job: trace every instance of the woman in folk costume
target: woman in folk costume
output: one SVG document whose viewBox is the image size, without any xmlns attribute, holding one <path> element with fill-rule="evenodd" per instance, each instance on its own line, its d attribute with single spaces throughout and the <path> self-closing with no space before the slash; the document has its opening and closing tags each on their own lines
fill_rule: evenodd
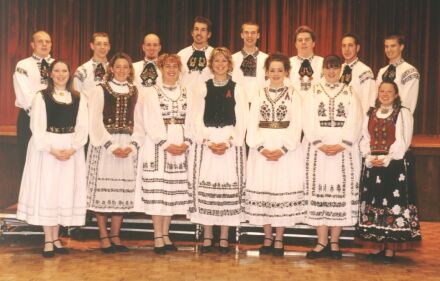
<svg viewBox="0 0 440 281">
<path fill-rule="evenodd" d="M 312 86 L 312 91 L 304 97 L 303 118 L 305 161 L 305 181 L 304 188 L 306 204 L 306 223 L 317 228 L 318 241 L 313 250 L 307 253 L 307 258 L 313 259 L 329 255 L 335 259 L 340 259 L 342 255 L 339 246 L 339 238 L 343 226 L 352 226 L 356 224 L 358 215 L 358 199 L 359 181 L 361 161 L 357 143 L 359 139 L 362 119 L 362 110 L 357 97 L 349 86 L 339 82 L 342 61 L 338 56 L 332 55 L 325 58 L 323 65 L 324 76 L 319 83 Z M 328 241 L 329 230 L 332 238 Z"/>
<path fill-rule="evenodd" d="M 136 210 L 152 215 L 154 230 L 155 253 L 164 254 L 168 251 L 177 251 L 176 247 L 169 238 L 169 227 L 173 214 L 186 214 L 189 206 L 188 183 L 188 165 L 187 152 L 192 142 L 188 134 L 189 111 L 191 106 L 190 102 L 192 95 L 185 86 L 180 84 L 179 78 L 182 65 L 179 57 L 175 54 L 163 54 L 158 59 L 157 65 L 162 74 L 162 81 L 148 88 L 142 99 L 142 110 L 136 110 L 134 132 L 133 137 L 140 147 L 136 199 L 140 207 Z"/>
<path fill-rule="evenodd" d="M 360 206 L 359 223 L 356 233 L 356 241 L 375 250 L 369 257 L 382 259 L 386 262 L 392 262 L 395 255 L 395 251 L 409 249 L 419 246 L 421 240 L 421 236 L 416 204 L 416 194 L 414 176 L 414 163 L 412 155 L 408 151 L 411 142 L 413 130 L 413 119 L 411 111 L 401 105 L 397 83 L 390 81 L 385 81 L 380 84 L 375 107 L 370 109 L 368 118 L 364 121 L 363 130 L 363 136 L 360 145 L 362 154 L 364 158 L 360 190 L 361 197 Z"/>
<path fill-rule="evenodd" d="M 242 220 L 242 196 L 245 183 L 245 149 L 244 144 L 248 107 L 247 102 L 240 87 L 230 78 L 229 74 L 232 69 L 232 57 L 229 49 L 222 47 L 218 47 L 213 50 L 207 64 L 215 77 L 201 85 L 201 94 L 195 98 L 193 108 L 197 110 L 193 115 L 192 133 L 195 143 L 191 149 L 189 163 L 189 190 L 192 202 L 188 216 L 192 222 L 204 224 L 204 240 L 201 252 L 209 252 L 213 250 L 213 225 L 221 225 L 220 242 L 220 252 L 229 253 L 228 236 L 229 226 L 237 226 Z"/>
<path fill-rule="evenodd" d="M 67 249 L 63 248 L 59 239 L 59 225 L 68 226 L 79 226 L 84 225 L 86 212 L 86 172 L 84 151 L 83 147 L 87 140 L 87 104 L 72 88 L 72 81 L 68 64 L 62 61 L 54 61 L 50 66 L 49 71 L 48 88 L 37 93 L 33 102 L 30 121 L 32 133 L 28 148 L 26 162 L 21 185 L 17 211 L 17 218 L 26 221 L 30 224 L 43 226 L 45 238 L 43 257 L 52 257 L 56 254 L 68 254 Z"/>
<path fill-rule="evenodd" d="M 265 235 L 263 246 L 259 249 L 260 254 L 271 254 L 278 256 L 284 256 L 283 237 L 285 227 L 294 225 L 304 219 L 303 203 L 304 199 L 303 186 L 303 155 L 300 143 L 302 128 L 301 98 L 294 88 L 284 85 L 284 78 L 289 76 L 290 64 L 289 59 L 281 54 L 272 54 L 265 60 L 265 68 L 269 81 L 269 86 L 263 88 L 253 97 L 248 125 L 246 140 L 250 148 L 249 157 L 247 164 L 247 174 L 245 202 L 246 219 L 252 224 L 263 225 Z M 276 228 L 275 244 L 273 238 L 272 227 Z"/>
<path fill-rule="evenodd" d="M 124 212 L 132 211 L 134 207 L 134 199 L 137 162 L 137 143 L 132 141 L 132 137 L 134 118 L 134 112 L 139 92 L 133 84 L 133 69 L 131 58 L 123 53 L 116 53 L 110 61 L 105 81 L 95 88 L 90 94 L 89 110 L 90 114 L 90 146 L 87 159 L 88 169 L 87 181 L 88 187 L 88 209 L 95 211 L 99 229 L 101 248 L 102 253 L 125 252 L 129 249 L 121 244 L 119 234 Z M 107 215 L 111 215 L 111 229 L 109 234 L 107 230 Z"/>
</svg>

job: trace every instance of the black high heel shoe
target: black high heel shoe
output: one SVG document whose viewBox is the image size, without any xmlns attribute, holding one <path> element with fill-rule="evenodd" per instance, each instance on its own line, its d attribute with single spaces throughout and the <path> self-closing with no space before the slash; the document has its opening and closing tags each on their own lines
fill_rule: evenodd
<svg viewBox="0 0 440 281">
<path fill-rule="evenodd" d="M 374 260 L 376 260 L 383 259 L 383 258 L 385 255 L 385 251 L 386 249 L 383 250 L 377 253 L 369 253 L 367 256 L 367 258 Z"/>
<path fill-rule="evenodd" d="M 221 246 L 219 243 L 219 252 L 223 254 L 226 254 L 230 252 L 229 243 L 228 246 Z M 224 241 L 228 242 L 228 239 L 221 239 L 223 238 L 219 239 L 219 241 Z"/>
<path fill-rule="evenodd" d="M 386 253 L 386 251 L 387 249 L 384 250 L 384 255 L 382 259 L 383 259 L 383 263 L 388 264 L 394 263 L 395 261 L 395 252 L 393 249 L 392 254 L 391 256 L 387 256 Z"/>
<path fill-rule="evenodd" d="M 176 246 L 175 247 L 174 243 L 170 243 L 172 244 L 165 244 L 165 246 L 164 246 L 166 251 L 176 251 L 178 250 Z M 169 237 L 169 235 L 163 235 L 163 237 Z"/>
<path fill-rule="evenodd" d="M 314 250 L 307 252 L 306 257 L 308 259 L 316 259 L 324 257 L 329 256 L 329 250 L 328 245 L 324 245 L 320 243 L 317 243 L 317 245 L 319 245 L 323 248 L 319 251 L 314 251 Z"/>
<path fill-rule="evenodd" d="M 205 239 L 204 237 L 204 240 L 208 240 L 210 241 L 210 245 L 204 246 L 206 245 L 202 245 L 201 248 L 201 253 L 208 253 L 213 251 L 214 250 L 213 243 L 213 238 L 206 237 Z"/>
<path fill-rule="evenodd" d="M 54 250 L 49 251 L 45 251 L 43 248 L 42 255 L 45 258 L 50 258 L 54 257 Z M 49 242 L 45 242 L 44 245 L 47 244 L 53 244 L 53 241 L 47 241 Z"/>
<path fill-rule="evenodd" d="M 338 245 L 339 250 L 334 251 L 334 250 L 331 249 L 331 246 L 330 248 L 330 252 L 329 256 L 333 259 L 339 260 L 342 259 L 342 252 L 340 250 L 339 246 L 339 242 L 331 242 L 328 244 L 334 244 Z"/>
<path fill-rule="evenodd" d="M 102 247 L 100 248 L 102 253 L 106 254 L 110 254 L 115 253 L 115 250 L 110 240 L 111 245 L 108 247 L 104 247 L 106 248 Z M 110 238 L 107 236 L 103 237 L 98 238 L 101 240 L 108 239 Z"/>
<path fill-rule="evenodd" d="M 123 245 L 119 244 L 116 244 L 110 239 L 115 238 L 119 238 L 119 235 L 111 235 L 113 236 L 109 236 L 111 244 L 116 252 L 128 252 L 129 250 L 129 248 Z"/>
<path fill-rule="evenodd" d="M 273 249 L 273 256 L 277 256 L 281 257 L 284 256 L 284 247 L 283 240 L 275 240 L 274 246 Z M 276 242 L 280 242 L 282 245 L 282 247 L 280 248 L 276 248 L 275 245 Z"/>
<path fill-rule="evenodd" d="M 54 245 L 53 244 L 54 250 L 54 252 L 57 254 L 63 254 L 61 255 L 69 254 L 69 250 L 63 247 L 59 248 L 55 245 L 55 242 L 59 241 L 61 245 L 61 241 L 58 239 L 57 239 L 53 241 Z"/>
<path fill-rule="evenodd" d="M 166 252 L 165 245 L 164 246 L 158 247 L 154 246 L 154 252 L 159 255 L 163 255 L 167 253 Z M 155 241 L 157 239 L 163 239 L 163 237 L 161 236 L 159 237 L 154 237 Z"/>
<path fill-rule="evenodd" d="M 265 246 L 263 241 L 263 247 L 262 245 L 259 249 L 259 254 L 262 255 L 272 254 L 273 252 L 273 238 L 269 238 L 265 237 L 264 240 L 268 240 L 272 242 L 271 243 L 269 246 Z"/>
</svg>

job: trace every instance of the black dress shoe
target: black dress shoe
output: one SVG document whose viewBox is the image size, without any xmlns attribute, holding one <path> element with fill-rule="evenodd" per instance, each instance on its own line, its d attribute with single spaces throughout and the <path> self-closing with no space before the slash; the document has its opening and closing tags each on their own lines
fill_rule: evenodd
<svg viewBox="0 0 440 281">
<path fill-rule="evenodd" d="M 119 238 L 119 236 L 117 235 L 112 235 L 114 236 L 109 236 L 111 244 L 113 247 L 116 253 L 117 252 L 129 252 L 129 248 L 123 245 L 119 244 L 116 244 L 110 239 L 115 238 Z"/>
<path fill-rule="evenodd" d="M 54 244 L 54 252 L 57 254 L 63 254 L 61 255 L 69 254 L 69 250 L 63 247 L 59 248 Z M 61 243 L 62 242 L 58 239 L 53 241 L 54 243 L 58 241 L 59 242 Z"/>
<path fill-rule="evenodd" d="M 210 241 L 210 245 L 204 246 L 206 245 L 202 245 L 201 248 L 201 253 L 208 253 L 213 252 L 214 249 L 213 244 L 213 238 L 204 238 L 204 240 L 208 240 Z"/>
<path fill-rule="evenodd" d="M 230 252 L 230 250 L 229 246 L 223 246 L 219 245 L 219 252 L 223 254 L 226 254 Z M 220 241 L 224 241 L 228 242 L 228 239 L 220 239 Z"/>
<path fill-rule="evenodd" d="M 333 259 L 339 260 L 342 259 L 342 252 L 339 250 L 332 250 L 330 247 L 330 251 L 329 256 Z M 339 248 L 339 242 L 330 242 L 330 246 L 332 244 L 337 244 Z"/>
<path fill-rule="evenodd" d="M 165 250 L 171 252 L 178 251 L 177 247 L 173 244 L 175 243 L 170 243 L 172 244 L 165 244 Z M 168 235 L 163 235 L 163 237 L 168 237 Z"/>
<path fill-rule="evenodd" d="M 306 257 L 308 259 L 316 259 L 329 256 L 329 250 L 328 245 L 324 245 L 320 243 L 317 243 L 317 245 L 319 245 L 323 247 L 324 248 L 320 250 L 322 251 L 314 251 L 314 250 L 307 252 Z"/>
<path fill-rule="evenodd" d="M 44 251 L 44 250 L 43 248 L 42 255 L 45 258 L 50 258 L 54 257 L 54 250 L 48 251 Z M 43 243 L 45 244 L 53 244 L 53 242 L 51 241 L 47 242 Z"/>
<path fill-rule="evenodd" d="M 383 259 L 383 258 L 385 255 L 385 249 L 377 253 L 369 253 L 367 256 L 367 258 L 374 260 L 379 260 Z"/>
<path fill-rule="evenodd" d="M 273 256 L 277 256 L 281 257 L 284 256 L 284 245 L 282 240 L 275 240 L 275 241 L 273 249 Z M 280 248 L 276 248 L 275 245 L 276 242 L 278 242 L 282 243 L 282 247 Z"/>
<path fill-rule="evenodd" d="M 164 246 L 166 251 L 173 252 L 178 251 L 177 247 L 173 244 L 165 244 L 165 246 Z"/>
<path fill-rule="evenodd" d="M 163 255 L 166 254 L 166 250 L 165 245 L 164 246 L 158 247 L 155 246 L 154 248 L 154 252 L 159 255 Z M 161 236 L 159 237 L 154 237 L 155 241 L 157 239 L 163 239 L 163 237 Z"/>
<path fill-rule="evenodd" d="M 107 254 L 111 254 L 116 252 L 116 251 L 112 244 L 108 247 L 102 247 L 100 248 L 102 253 Z M 109 239 L 109 237 L 105 236 L 107 237 L 100 237 L 100 240 Z"/>
<path fill-rule="evenodd" d="M 384 253 L 384 255 L 382 259 L 383 263 L 388 264 L 394 263 L 395 261 L 395 251 L 393 251 L 392 256 L 387 256 L 386 253 L 385 248 Z"/>
<path fill-rule="evenodd" d="M 271 245 L 267 246 L 264 245 L 259 248 L 259 254 L 261 255 L 265 255 L 272 254 L 273 252 L 273 239 L 271 238 L 266 238 L 265 236 L 264 240 L 269 240 L 271 241 Z"/>
</svg>

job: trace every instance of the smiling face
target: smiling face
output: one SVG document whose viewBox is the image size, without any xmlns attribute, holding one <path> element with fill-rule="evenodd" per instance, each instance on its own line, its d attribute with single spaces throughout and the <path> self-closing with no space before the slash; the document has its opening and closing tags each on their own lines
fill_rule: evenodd
<svg viewBox="0 0 440 281">
<path fill-rule="evenodd" d="M 382 83 L 379 88 L 378 97 L 380 104 L 384 106 L 388 106 L 392 105 L 395 99 L 397 98 L 398 94 L 395 89 L 392 83 Z"/>
<path fill-rule="evenodd" d="M 211 36 L 211 32 L 209 31 L 208 30 L 208 26 L 206 23 L 196 22 L 195 21 L 194 26 L 192 32 L 192 36 L 194 43 L 197 48 L 201 48 L 207 45 L 208 41 Z"/>
<path fill-rule="evenodd" d="M 220 78 L 226 77 L 229 71 L 229 62 L 225 55 L 221 54 L 223 53 L 219 53 L 215 55 L 212 62 L 212 71 L 215 77 Z"/>
<path fill-rule="evenodd" d="M 254 25 L 244 24 L 242 28 L 241 37 L 243 39 L 245 48 L 254 48 L 256 47 L 256 43 L 260 36 L 259 30 L 257 25 Z"/>
<path fill-rule="evenodd" d="M 272 87 L 276 87 L 277 88 L 283 86 L 284 82 L 284 79 L 288 74 L 285 69 L 284 64 L 280 61 L 272 61 L 270 64 L 268 69 L 266 73 L 269 79 L 271 88 Z"/>
<path fill-rule="evenodd" d="M 142 47 L 144 54 L 145 58 L 149 60 L 154 60 L 158 58 L 161 47 L 160 40 L 158 36 L 154 34 L 149 34 L 145 36 L 144 41 Z"/>
<path fill-rule="evenodd" d="M 296 47 L 299 56 L 304 58 L 308 58 L 312 56 L 314 51 L 315 43 L 312 38 L 311 34 L 308 32 L 300 32 L 296 37 L 295 47 Z"/>
<path fill-rule="evenodd" d="M 163 67 L 159 70 L 161 70 L 163 76 L 162 77 L 163 83 L 170 85 L 174 85 L 177 81 L 179 77 L 180 71 L 179 66 L 177 62 L 171 59 L 169 59 L 165 61 Z"/>
<path fill-rule="evenodd" d="M 349 63 L 356 59 L 358 53 L 360 49 L 360 46 L 356 44 L 355 39 L 352 37 L 347 36 L 342 39 L 342 54 L 344 59 L 346 63 Z"/>
<path fill-rule="evenodd" d="M 50 53 L 52 44 L 51 39 L 51 37 L 46 32 L 42 31 L 38 32 L 33 35 L 33 41 L 31 42 L 31 46 L 35 55 L 39 57 L 43 58 L 47 57 Z"/>
<path fill-rule="evenodd" d="M 324 67 L 323 70 L 323 74 L 326 81 L 326 82 L 331 83 L 335 83 L 339 81 L 340 74 L 341 70 L 341 67 L 328 67 L 330 68 Z"/>
<path fill-rule="evenodd" d="M 70 77 L 70 74 L 68 66 L 63 62 L 57 62 L 53 67 L 50 76 L 54 83 L 54 86 L 58 89 L 65 89 Z"/>
<path fill-rule="evenodd" d="M 115 79 L 120 82 L 124 82 L 127 81 L 131 71 L 129 63 L 126 59 L 122 58 L 117 58 L 113 66 L 109 68 L 110 70 L 113 74 L 114 79 Z"/>
<path fill-rule="evenodd" d="M 397 39 L 386 39 L 384 42 L 384 48 L 385 54 L 391 63 L 392 63 L 401 58 L 403 49 L 404 49 L 404 45 L 400 45 Z"/>
<path fill-rule="evenodd" d="M 90 48 L 92 49 L 93 53 L 93 57 L 99 61 L 106 61 L 107 59 L 107 54 L 109 53 L 111 46 L 109 40 L 109 38 L 105 36 L 96 36 L 91 44 L 90 42 Z"/>
</svg>

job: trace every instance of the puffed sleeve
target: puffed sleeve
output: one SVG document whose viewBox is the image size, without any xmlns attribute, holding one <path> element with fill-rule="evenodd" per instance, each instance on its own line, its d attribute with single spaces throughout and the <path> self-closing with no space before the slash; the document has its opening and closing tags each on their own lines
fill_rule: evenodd
<svg viewBox="0 0 440 281">
<path fill-rule="evenodd" d="M 46 107 L 45 102 L 43 98 L 43 94 L 40 92 L 38 92 L 35 97 L 32 104 L 32 110 L 30 116 L 30 128 L 32 132 L 33 143 L 38 151 L 42 151 L 49 152 L 51 149 L 51 142 L 49 134 L 47 131 L 47 122 Z"/>
<path fill-rule="evenodd" d="M 88 133 L 88 115 L 87 102 L 82 96 L 80 99 L 78 111 L 76 120 L 75 131 L 73 135 L 72 144 L 72 148 L 76 150 L 77 150 L 83 146 L 84 146 L 87 141 Z"/>
<path fill-rule="evenodd" d="M 209 133 L 204 123 L 203 118 L 205 107 L 205 101 L 204 99 L 207 93 L 206 84 L 200 84 L 201 91 L 193 92 L 194 101 L 194 105 L 192 109 L 192 119 L 193 117 L 191 128 L 193 140 L 200 144 L 202 144 L 209 139 Z"/>
<path fill-rule="evenodd" d="M 26 110 L 30 110 L 34 97 L 36 92 L 37 92 L 43 89 L 37 89 L 30 87 L 31 83 L 31 80 L 29 76 L 28 70 L 24 69 L 26 68 L 20 64 L 17 64 L 15 71 L 13 75 L 13 84 L 15 95 L 16 95 L 17 103 L 21 105 Z"/>
<path fill-rule="evenodd" d="M 396 122 L 395 141 L 390 147 L 389 152 L 386 156 L 384 160 L 385 166 L 387 166 L 391 160 L 399 160 L 403 158 L 411 143 L 413 132 L 413 118 L 412 114 L 410 110 L 406 108 L 402 108 L 400 111 Z"/>
<path fill-rule="evenodd" d="M 302 109 L 301 98 L 298 92 L 292 88 L 292 96 L 291 94 L 292 102 L 292 106 L 290 110 L 290 123 L 284 134 L 282 151 L 285 153 L 289 150 L 295 150 L 300 143 L 302 128 Z"/>
<path fill-rule="evenodd" d="M 358 98 L 351 87 L 349 87 L 350 91 L 350 101 L 348 113 L 347 117 L 342 128 L 341 141 L 340 145 L 346 148 L 350 148 L 355 145 L 358 140 L 362 125 L 363 115 L 363 109 L 362 109 Z"/>
<path fill-rule="evenodd" d="M 144 95 L 139 94 L 138 97 L 135 107 L 134 114 L 134 121 L 133 132 L 131 136 L 132 142 L 132 143 L 136 148 L 137 149 L 143 145 L 145 141 L 145 137 L 146 133 L 145 128 L 145 119 L 146 117 L 144 115 L 146 111 L 145 107 L 144 96 Z"/>
<path fill-rule="evenodd" d="M 236 102 L 235 107 L 235 111 L 236 123 L 234 127 L 233 135 L 231 137 L 230 144 L 237 146 L 241 146 L 244 144 L 244 140 L 245 136 L 247 123 L 249 114 L 247 98 L 240 85 L 236 84 L 234 94 L 235 100 Z M 228 140 L 225 141 L 228 143 Z"/>
<path fill-rule="evenodd" d="M 362 134 L 360 142 L 360 149 L 362 156 L 363 157 L 367 157 L 371 152 L 370 144 L 371 140 L 368 128 L 369 121 L 369 117 L 365 117 L 362 124 Z"/>
<path fill-rule="evenodd" d="M 402 86 L 399 89 L 399 95 L 402 100 L 402 105 L 410 109 L 413 114 L 417 104 L 419 88 L 419 82 L 420 76 L 418 72 L 415 68 L 411 68 L 405 76 L 402 76 L 402 80 L 401 82 Z"/>
<path fill-rule="evenodd" d="M 80 66 L 81 67 L 78 67 L 74 74 L 73 83 L 74 89 L 79 92 L 81 92 L 85 89 L 83 89 L 83 84 L 85 80 L 87 75 L 86 70 L 84 67 Z"/>
<path fill-rule="evenodd" d="M 262 90 L 260 90 L 252 99 L 247 128 L 246 142 L 251 149 L 255 149 L 263 145 L 265 139 L 263 138 L 259 128 L 260 107 Z"/>
<path fill-rule="evenodd" d="M 107 149 L 108 153 L 112 153 L 115 149 L 119 147 L 119 144 L 113 143 L 111 134 L 107 131 L 104 125 L 103 120 L 104 98 L 104 93 L 102 87 L 95 87 L 91 92 L 90 100 L 89 105 L 89 123 L 90 143 L 94 146 L 103 146 Z"/>
<path fill-rule="evenodd" d="M 146 105 L 145 107 L 146 114 L 144 119 L 146 131 L 150 139 L 156 144 L 161 143 L 159 142 L 165 141 L 162 147 L 165 149 L 170 145 L 167 141 L 167 130 L 163 120 L 160 105 L 159 99 L 155 87 L 149 87 L 145 94 L 145 98 L 144 101 Z"/>
<path fill-rule="evenodd" d="M 321 146 L 323 137 L 319 132 L 319 128 L 316 113 L 317 106 L 315 101 L 316 97 L 314 89 L 315 86 L 311 86 L 313 90 L 306 95 L 302 98 L 303 111 L 303 116 L 302 120 L 305 139 L 313 145 L 317 147 Z"/>
<path fill-rule="evenodd" d="M 185 119 L 184 130 L 184 143 L 189 146 L 191 146 L 193 142 L 192 130 L 191 125 L 192 127 L 192 123 L 194 111 L 193 107 L 195 106 L 194 103 L 194 95 L 190 89 L 185 87 L 187 99 L 187 107 Z"/>
</svg>

